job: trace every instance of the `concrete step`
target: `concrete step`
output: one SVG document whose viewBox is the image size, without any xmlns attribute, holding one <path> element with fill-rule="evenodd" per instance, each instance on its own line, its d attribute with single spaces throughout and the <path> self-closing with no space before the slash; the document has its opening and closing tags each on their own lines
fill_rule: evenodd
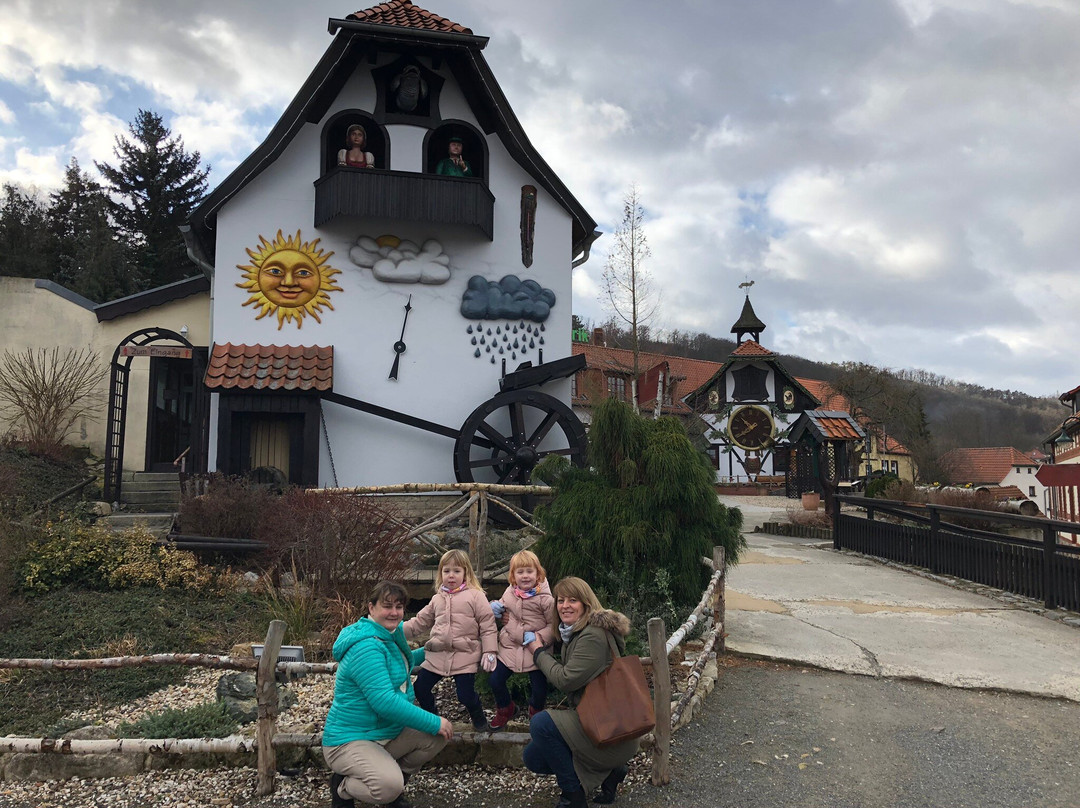
<svg viewBox="0 0 1080 808">
<path fill-rule="evenodd" d="M 125 482 L 133 481 L 138 482 L 166 482 L 168 481 L 179 482 L 179 475 L 175 472 L 137 472 L 125 471 L 122 476 L 122 480 Z"/>
<path fill-rule="evenodd" d="M 175 513 L 167 511 L 154 511 L 156 512 L 136 513 L 129 512 L 121 513 L 115 513 L 107 517 L 103 517 L 99 522 L 116 532 L 140 526 L 145 528 L 153 534 L 160 537 L 166 536 L 171 530 L 173 525 Z"/>
<path fill-rule="evenodd" d="M 178 482 L 150 482 L 133 481 L 123 483 L 121 487 L 122 494 L 129 491 L 142 493 L 151 492 L 160 492 L 164 494 L 178 494 L 181 488 Z"/>
<path fill-rule="evenodd" d="M 121 491 L 120 499 L 123 504 L 138 505 L 147 505 L 155 503 L 163 503 L 165 507 L 160 510 L 174 510 L 178 508 L 180 498 L 179 491 L 133 491 L 125 487 Z"/>
</svg>

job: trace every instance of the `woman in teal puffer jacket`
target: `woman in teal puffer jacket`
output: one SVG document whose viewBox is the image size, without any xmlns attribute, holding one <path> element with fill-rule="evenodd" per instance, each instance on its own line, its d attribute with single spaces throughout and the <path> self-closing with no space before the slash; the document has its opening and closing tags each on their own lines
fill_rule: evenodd
<svg viewBox="0 0 1080 808">
<path fill-rule="evenodd" d="M 338 663 L 333 701 L 323 731 L 323 756 L 333 773 L 330 782 L 333 808 L 353 808 L 353 800 L 396 808 L 410 808 L 402 793 L 407 779 L 442 750 L 453 732 L 450 722 L 415 705 L 410 670 L 424 661 L 424 649 L 410 650 L 401 627 L 407 596 L 406 588 L 394 582 L 379 582 L 372 593 L 367 616 L 343 629 L 335 642 L 332 655 Z"/>
</svg>

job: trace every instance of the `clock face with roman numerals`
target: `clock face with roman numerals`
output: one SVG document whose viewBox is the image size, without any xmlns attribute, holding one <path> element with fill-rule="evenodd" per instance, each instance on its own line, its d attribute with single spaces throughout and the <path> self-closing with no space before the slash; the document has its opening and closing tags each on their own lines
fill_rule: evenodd
<svg viewBox="0 0 1080 808">
<path fill-rule="evenodd" d="M 773 423 L 772 418 L 768 411 L 755 406 L 744 406 L 734 411 L 728 422 L 727 431 L 732 442 L 743 449 L 756 450 L 764 448 L 772 442 L 773 432 Z"/>
</svg>

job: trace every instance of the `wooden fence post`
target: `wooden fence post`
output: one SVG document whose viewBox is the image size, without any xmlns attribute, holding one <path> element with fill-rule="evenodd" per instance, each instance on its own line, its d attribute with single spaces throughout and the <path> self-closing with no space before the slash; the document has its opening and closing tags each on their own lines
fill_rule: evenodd
<svg viewBox="0 0 1080 808">
<path fill-rule="evenodd" d="M 276 754 L 272 744 L 276 729 L 278 706 L 276 683 L 276 666 L 286 627 L 285 621 L 273 620 L 270 624 L 256 674 L 257 726 L 257 796 L 266 796 L 274 793 L 276 768 Z"/>
<path fill-rule="evenodd" d="M 714 606 L 714 625 L 726 625 L 726 552 L 724 546 L 713 546 L 713 564 L 714 570 L 721 570 L 722 573 L 717 583 Z M 721 628 L 718 651 L 722 653 L 726 650 L 726 632 Z"/>
<path fill-rule="evenodd" d="M 475 569 L 483 584 L 483 571 L 486 566 L 487 546 L 486 547 L 489 501 L 487 492 L 481 491 L 479 496 L 478 522 L 476 531 L 477 539 L 477 565 Z"/>
<path fill-rule="evenodd" d="M 652 756 L 652 770 L 651 781 L 653 785 L 663 785 L 670 782 L 671 703 L 671 683 L 664 622 L 660 617 L 653 617 L 648 620 L 648 634 L 653 675 L 653 693 L 656 724 L 654 731 L 654 744 Z"/>
<path fill-rule="evenodd" d="M 483 569 L 480 565 L 479 550 L 479 520 L 478 516 L 479 506 L 479 499 L 483 496 L 482 492 L 479 497 L 474 498 L 469 508 L 469 560 L 477 574 L 482 580 Z"/>
</svg>

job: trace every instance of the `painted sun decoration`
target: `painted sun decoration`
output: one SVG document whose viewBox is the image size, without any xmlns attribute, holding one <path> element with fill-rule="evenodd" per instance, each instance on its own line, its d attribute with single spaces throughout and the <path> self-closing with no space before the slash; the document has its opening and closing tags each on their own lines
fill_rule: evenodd
<svg viewBox="0 0 1080 808">
<path fill-rule="evenodd" d="M 328 293 L 343 291 L 332 278 L 341 271 L 325 264 L 334 253 L 318 248 L 319 238 L 303 243 L 300 230 L 295 237 L 285 238 L 280 229 L 272 242 L 259 235 L 260 246 L 256 249 L 246 248 L 252 263 L 248 265 L 235 265 L 244 272 L 245 280 L 235 285 L 251 292 L 251 296 L 243 305 L 251 305 L 259 310 L 256 320 L 276 312 L 279 331 L 286 320 L 294 320 L 298 328 L 302 327 L 303 319 L 309 315 L 321 323 L 319 313 L 324 307 L 334 310 Z"/>
</svg>

